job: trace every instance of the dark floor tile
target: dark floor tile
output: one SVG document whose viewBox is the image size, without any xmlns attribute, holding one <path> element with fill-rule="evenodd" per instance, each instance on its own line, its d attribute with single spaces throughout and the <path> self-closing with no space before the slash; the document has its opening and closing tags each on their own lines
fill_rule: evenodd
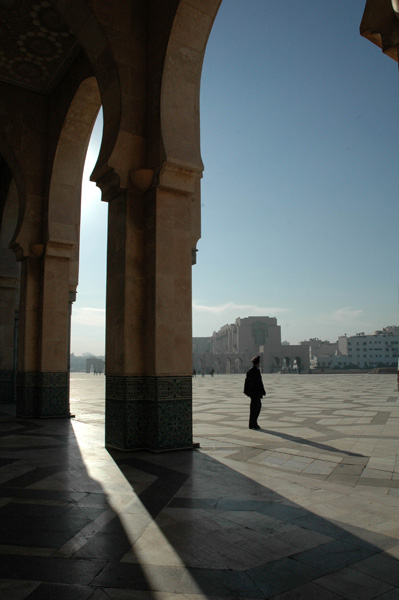
<svg viewBox="0 0 399 600">
<path fill-rule="evenodd" d="M 313 583 L 309 583 L 284 593 L 274 596 L 272 600 L 342 600 L 345 598 L 332 592 Z"/>
<path fill-rule="evenodd" d="M 71 492 L 67 490 L 57 491 L 59 490 L 33 489 L 28 489 L 11 487 L 8 480 L 4 486 L 0 485 L 0 496 L 15 499 L 40 500 L 47 500 L 71 502 L 81 501 L 82 493 L 80 492 Z"/>
<path fill-rule="evenodd" d="M 284 558 L 254 569 L 249 569 L 248 574 L 259 589 L 261 589 L 265 597 L 269 598 L 287 591 L 292 590 L 317 578 L 321 575 L 321 571 L 311 566 L 302 564 L 289 558 Z"/>
<path fill-rule="evenodd" d="M 0 532 L 0 545 L 5 545 L 23 547 L 50 548 L 58 549 L 74 536 L 66 532 L 56 531 L 31 531 L 30 529 L 23 528 L 25 529 L 16 529 L 10 532 Z"/>
<path fill-rule="evenodd" d="M 242 571 L 203 569 L 185 569 L 177 588 L 176 592 L 184 594 L 197 593 L 196 590 L 200 589 L 202 594 L 209 596 L 217 596 L 229 598 L 263 598 L 263 592 L 247 573 Z"/>
<path fill-rule="evenodd" d="M 215 498 L 178 498 L 180 497 L 172 499 L 168 506 L 169 507 L 176 508 L 199 509 L 214 509 L 219 499 Z"/>
<path fill-rule="evenodd" d="M 9 503 L 0 508 L 0 543 L 10 545 L 45 547 L 53 547 L 57 548 L 74 536 L 103 512 L 103 508 L 98 508 L 70 506 L 55 506 L 40 504 Z"/>
<path fill-rule="evenodd" d="M 317 515 L 312 514 L 308 512 L 305 516 L 301 516 L 295 520 L 295 525 L 302 528 L 317 532 L 332 538 L 337 538 L 344 533 L 343 530 L 332 522 L 325 519 Z"/>
<path fill-rule="evenodd" d="M 89 585 L 98 572 L 105 566 L 105 562 L 97 560 L 81 560 L 46 557 L 27 556 L 15 555 L 2 555 L 0 563 L 0 579 L 13 579 L 46 582 L 85 585 Z"/>
<path fill-rule="evenodd" d="M 8 466 L 9 465 L 18 462 L 18 459 L 0 458 L 0 467 Z"/>
<path fill-rule="evenodd" d="M 283 503 L 277 502 L 271 502 L 269 503 L 259 503 L 260 505 L 258 510 L 264 514 L 268 516 L 272 517 L 276 519 L 288 522 L 298 524 L 298 519 L 305 518 L 309 515 L 309 512 L 305 509 L 299 507 L 291 506 Z"/>
<path fill-rule="evenodd" d="M 311 549 L 292 555 L 291 558 L 301 563 L 306 564 L 318 569 L 322 574 L 327 574 L 345 567 L 350 566 L 375 553 L 377 551 L 372 546 L 368 547 L 360 544 L 356 545 L 342 540 L 334 540 Z"/>
<path fill-rule="evenodd" d="M 88 492 L 84 497 L 79 499 L 79 505 L 82 506 L 86 505 L 91 506 L 109 508 L 109 503 L 107 495 L 101 493 L 93 492 Z"/>
<path fill-rule="evenodd" d="M 59 465 L 45 467 L 41 468 L 35 468 L 28 472 L 22 475 L 17 476 L 7 481 L 8 486 L 24 488 L 35 484 L 63 470 L 63 467 Z M 52 448 L 48 450 L 54 451 L 54 449 Z M 31 450 L 38 450 L 35 448 Z"/>
<path fill-rule="evenodd" d="M 141 590 L 150 590 L 150 585 L 139 564 L 117 563 L 107 563 L 104 567 L 93 580 L 92 585 L 108 588 L 130 589 Z"/>
<path fill-rule="evenodd" d="M 384 594 L 378 597 L 378 600 L 399 600 L 399 588 L 395 588 Z"/>
<path fill-rule="evenodd" d="M 226 511 L 249 511 L 266 512 L 271 507 L 273 503 L 269 502 L 265 502 L 257 500 L 251 500 L 228 498 L 223 498 L 217 501 L 216 509 Z"/>
<path fill-rule="evenodd" d="M 395 558 L 379 553 L 353 565 L 352 568 L 382 580 L 396 587 L 399 587 L 399 562 Z"/>
<path fill-rule="evenodd" d="M 88 600 L 92 595 L 95 589 L 88 587 L 72 585 L 52 584 L 40 584 L 25 600 Z"/>
<path fill-rule="evenodd" d="M 84 558 L 103 559 L 109 561 L 119 561 L 131 548 L 131 543 L 125 533 L 119 536 L 105 533 L 101 531 L 91 538 L 78 552 L 74 554 L 74 558 Z"/>
</svg>

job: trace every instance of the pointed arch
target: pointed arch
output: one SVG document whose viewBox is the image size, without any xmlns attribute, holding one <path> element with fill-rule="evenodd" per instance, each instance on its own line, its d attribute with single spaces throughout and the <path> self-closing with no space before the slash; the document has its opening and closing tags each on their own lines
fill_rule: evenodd
<svg viewBox="0 0 399 600">
<path fill-rule="evenodd" d="M 117 141 L 120 127 L 122 106 L 121 90 L 117 66 L 106 37 L 92 9 L 85 0 L 54 0 L 54 4 L 64 20 L 76 38 L 88 58 L 98 85 L 104 117 L 103 134 L 99 155 L 90 180 L 97 182 L 114 171 L 108 163 Z"/>
<path fill-rule="evenodd" d="M 54 160 L 49 190 L 48 213 L 48 243 L 63 248 L 66 254 L 72 259 L 70 273 L 70 289 L 75 291 L 78 281 L 78 269 L 80 222 L 81 193 L 82 177 L 87 150 L 95 120 L 101 106 L 99 89 L 95 78 L 91 77 L 81 83 L 71 103 L 62 127 L 58 142 Z"/>
</svg>

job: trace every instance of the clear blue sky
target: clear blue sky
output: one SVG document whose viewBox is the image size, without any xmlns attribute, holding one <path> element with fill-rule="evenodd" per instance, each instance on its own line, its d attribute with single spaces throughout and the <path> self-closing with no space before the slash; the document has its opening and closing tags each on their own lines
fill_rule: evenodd
<svg viewBox="0 0 399 600">
<path fill-rule="evenodd" d="M 197 265 L 193 269 L 193 336 L 205 336 L 240 317 L 255 315 L 276 316 L 282 328 L 282 338 L 293 343 L 313 337 L 335 341 L 339 335 L 370 332 L 390 324 L 399 324 L 398 271 L 399 174 L 397 164 L 399 145 L 399 80 L 397 64 L 358 33 L 365 0 L 287 0 L 224 0 L 210 37 L 204 63 L 201 90 L 201 146 L 205 170 L 202 185 L 202 238 L 198 245 Z M 74 308 L 72 350 L 78 354 L 86 350 L 98 354 L 103 352 L 103 330 L 105 271 L 106 206 L 86 190 L 83 203 L 81 272 L 78 299 Z M 95 249 L 94 241 L 103 243 L 102 250 Z"/>
</svg>

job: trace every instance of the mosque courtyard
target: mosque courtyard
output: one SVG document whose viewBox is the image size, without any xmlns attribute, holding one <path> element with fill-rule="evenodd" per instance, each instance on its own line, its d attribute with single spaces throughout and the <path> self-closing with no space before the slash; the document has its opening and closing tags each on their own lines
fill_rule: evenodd
<svg viewBox="0 0 399 600">
<path fill-rule="evenodd" d="M 218 375 L 193 378 L 193 413 L 195 450 L 163 453 L 107 451 L 104 447 L 104 376 L 77 373 L 71 374 L 71 419 L 16 419 L 13 405 L 0 405 L 0 598 L 6 600 L 179 600 L 272 598 L 276 600 L 399 599 L 399 402 L 395 375 L 370 374 L 320 375 L 263 375 L 266 392 L 257 432 L 248 428 L 249 400 L 243 394 L 244 375 Z"/>
</svg>

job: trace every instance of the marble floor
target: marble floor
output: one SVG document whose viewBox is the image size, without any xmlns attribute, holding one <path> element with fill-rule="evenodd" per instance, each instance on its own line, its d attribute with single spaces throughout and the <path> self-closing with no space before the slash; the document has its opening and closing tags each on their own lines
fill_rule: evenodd
<svg viewBox="0 0 399 600">
<path fill-rule="evenodd" d="M 71 374 L 71 420 L 16 419 L 13 405 L 0 405 L 0 600 L 223 600 L 233 599 L 316 600 L 399 600 L 399 405 L 395 375 L 263 375 L 267 396 L 263 401 L 259 431 L 248 430 L 248 400 L 242 393 L 244 375 L 194 377 L 194 440 L 201 446 L 195 450 L 161 454 L 109 452 L 104 449 L 104 376 Z"/>
</svg>

